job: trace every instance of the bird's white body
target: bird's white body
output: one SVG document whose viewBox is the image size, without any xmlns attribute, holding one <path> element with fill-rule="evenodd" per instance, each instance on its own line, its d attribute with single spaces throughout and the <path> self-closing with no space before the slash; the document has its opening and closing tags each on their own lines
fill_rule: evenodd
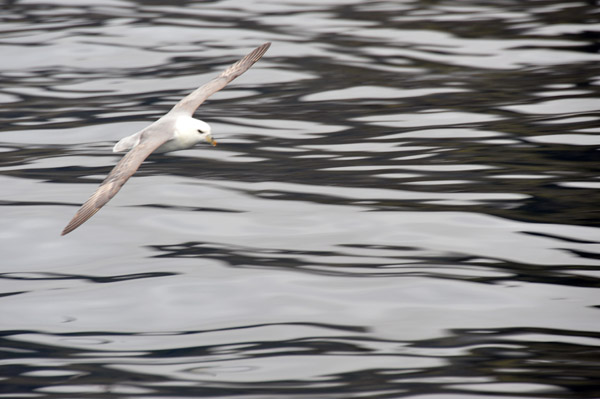
<svg viewBox="0 0 600 399">
<path fill-rule="evenodd" d="M 144 133 L 153 129 L 155 124 L 170 124 L 172 132 L 172 137 L 153 152 L 155 153 L 163 153 L 190 148 L 196 144 L 203 141 L 210 143 L 214 145 L 216 144 L 212 137 L 210 125 L 205 122 L 186 115 L 179 115 L 173 116 L 168 114 L 145 129 L 122 139 L 113 147 L 113 152 L 125 152 L 137 146 L 141 142 Z"/>
</svg>

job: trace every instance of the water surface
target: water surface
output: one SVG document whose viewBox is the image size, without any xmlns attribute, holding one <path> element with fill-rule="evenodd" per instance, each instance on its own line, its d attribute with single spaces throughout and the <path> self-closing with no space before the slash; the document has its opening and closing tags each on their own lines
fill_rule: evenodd
<svg viewBox="0 0 600 399">
<path fill-rule="evenodd" d="M 71 398 L 186 398 L 209 397 L 272 398 L 598 398 L 600 237 L 598 224 L 600 84 L 598 44 L 600 11 L 594 2 L 360 1 L 345 0 L 168 2 L 72 1 L 5 1 L 0 23 L 0 148 L 1 294 L 0 301 L 2 397 Z M 266 56 L 244 75 L 206 102 L 195 115 L 210 123 L 219 144 L 150 157 L 116 197 L 85 225 L 63 238 L 59 233 L 120 157 L 110 151 L 117 140 L 144 127 L 167 111 L 177 100 L 265 41 L 274 42 Z"/>
</svg>

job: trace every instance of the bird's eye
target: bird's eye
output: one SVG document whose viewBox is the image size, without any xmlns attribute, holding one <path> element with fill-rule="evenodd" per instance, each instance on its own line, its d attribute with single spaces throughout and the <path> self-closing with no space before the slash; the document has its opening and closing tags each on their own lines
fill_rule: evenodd
<svg viewBox="0 0 600 399">
<path fill-rule="evenodd" d="M 204 133 L 202 130 L 198 129 L 197 131 L 202 134 L 203 133 Z"/>
</svg>

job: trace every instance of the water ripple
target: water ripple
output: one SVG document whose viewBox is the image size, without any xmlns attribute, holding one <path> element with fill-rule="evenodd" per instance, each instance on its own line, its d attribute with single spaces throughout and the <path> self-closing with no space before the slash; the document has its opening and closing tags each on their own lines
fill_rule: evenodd
<svg viewBox="0 0 600 399">
<path fill-rule="evenodd" d="M 7 1 L 2 5 L 0 87 L 0 182 L 1 266 L 0 271 L 0 349 L 4 396 L 107 398 L 136 397 L 351 398 L 450 397 L 598 398 L 598 295 L 600 266 L 598 128 L 598 11 L 595 2 L 457 2 L 326 0 L 277 1 L 273 0 L 149 3 L 124 0 L 69 2 L 54 0 L 42 2 Z M 162 115 L 178 99 L 264 40 L 274 42 L 266 56 L 249 71 L 203 105 L 197 115 L 211 124 L 219 148 L 202 147 L 149 158 L 116 198 L 75 234 L 59 238 L 61 228 L 119 158 L 110 152 L 114 142 Z"/>
</svg>

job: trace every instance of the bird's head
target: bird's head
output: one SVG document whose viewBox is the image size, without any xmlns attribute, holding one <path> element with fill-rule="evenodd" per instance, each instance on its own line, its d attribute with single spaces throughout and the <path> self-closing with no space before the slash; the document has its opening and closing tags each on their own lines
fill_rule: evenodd
<svg viewBox="0 0 600 399">
<path fill-rule="evenodd" d="M 205 121 L 192 118 L 192 121 L 189 127 L 193 129 L 194 133 L 200 135 L 200 141 L 205 141 L 216 147 L 217 143 L 212 137 L 210 124 L 209 126 Z"/>
</svg>

